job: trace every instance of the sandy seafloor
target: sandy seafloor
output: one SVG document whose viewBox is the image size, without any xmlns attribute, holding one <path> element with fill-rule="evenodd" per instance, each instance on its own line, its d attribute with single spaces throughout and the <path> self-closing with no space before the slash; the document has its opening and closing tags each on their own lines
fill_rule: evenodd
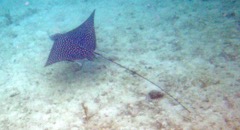
<svg viewBox="0 0 240 130">
<path fill-rule="evenodd" d="M 49 0 L 41 1 L 33 0 L 29 1 L 19 0 L 0 0 L 0 7 L 0 130 L 7 130 L 171 130 L 221 130 L 240 130 L 240 0 L 235 0 L 136 0 Z M 95 19 L 95 28 L 97 39 L 97 51 L 119 63 L 136 71 L 157 84 L 176 98 L 189 109 L 190 113 L 184 109 L 170 97 L 165 94 L 163 98 L 153 100 L 149 99 L 148 94 L 151 90 L 159 90 L 157 87 L 144 80 L 109 62 L 98 57 L 94 61 L 86 62 L 81 70 L 75 62 L 61 62 L 48 67 L 44 66 L 53 43 L 48 37 L 53 34 L 66 32 L 80 25 L 91 13 L 96 8 Z"/>
</svg>

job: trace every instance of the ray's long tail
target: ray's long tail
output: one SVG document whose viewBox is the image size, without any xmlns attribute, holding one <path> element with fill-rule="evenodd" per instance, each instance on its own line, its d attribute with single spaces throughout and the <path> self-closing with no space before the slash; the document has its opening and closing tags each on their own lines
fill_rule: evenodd
<svg viewBox="0 0 240 130">
<path fill-rule="evenodd" d="M 168 92 L 158 85 L 152 81 L 147 78 L 143 76 L 137 72 L 128 68 L 128 67 L 122 65 L 117 62 L 116 62 L 113 60 L 106 57 L 99 53 L 95 52 L 93 53 L 101 57 L 106 60 L 111 62 L 122 68 L 126 69 L 128 71 L 133 75 L 136 75 L 141 78 L 147 81 L 153 85 L 157 87 L 166 94 L 170 97 L 180 105 L 187 111 L 190 113 L 191 113 L 191 111 L 177 99 Z"/>
</svg>

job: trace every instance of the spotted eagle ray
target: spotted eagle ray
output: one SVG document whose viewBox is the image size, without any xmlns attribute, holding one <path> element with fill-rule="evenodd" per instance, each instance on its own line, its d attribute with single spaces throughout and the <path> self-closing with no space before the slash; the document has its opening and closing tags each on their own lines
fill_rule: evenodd
<svg viewBox="0 0 240 130">
<path fill-rule="evenodd" d="M 77 61 L 85 59 L 92 60 L 94 59 L 95 55 L 97 55 L 117 65 L 122 68 L 128 70 L 131 74 L 136 75 L 145 80 L 149 82 L 160 89 L 169 96 L 173 99 L 179 104 L 186 110 L 190 112 L 186 107 L 173 96 L 158 85 L 152 81 L 135 71 L 128 68 L 128 67 L 124 66 L 113 60 L 108 58 L 97 52 L 95 52 L 96 46 L 96 38 L 94 26 L 94 18 L 95 10 L 94 10 L 87 20 L 81 24 L 81 25 L 74 29 L 68 32 L 61 34 L 58 33 L 50 37 L 54 42 L 50 53 L 47 61 L 45 65 L 46 66 L 62 61 L 66 61 L 77 62 Z"/>
</svg>

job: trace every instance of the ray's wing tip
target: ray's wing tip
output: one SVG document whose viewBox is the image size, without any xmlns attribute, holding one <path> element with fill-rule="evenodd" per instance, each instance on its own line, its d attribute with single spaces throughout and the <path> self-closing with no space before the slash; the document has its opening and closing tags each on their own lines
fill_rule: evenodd
<svg viewBox="0 0 240 130">
<path fill-rule="evenodd" d="M 94 9 L 93 12 L 92 11 L 90 18 L 91 16 L 94 17 L 96 9 Z"/>
<path fill-rule="evenodd" d="M 47 61 L 44 66 L 45 67 L 49 66 L 50 65 L 54 63 L 48 60 Z"/>
<path fill-rule="evenodd" d="M 43 66 L 46 67 L 50 65 L 47 61 L 46 64 Z"/>
</svg>

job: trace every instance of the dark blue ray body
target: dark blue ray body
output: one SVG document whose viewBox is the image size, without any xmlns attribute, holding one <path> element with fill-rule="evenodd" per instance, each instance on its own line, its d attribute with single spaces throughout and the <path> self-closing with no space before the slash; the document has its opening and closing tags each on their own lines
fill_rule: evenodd
<svg viewBox="0 0 240 130">
<path fill-rule="evenodd" d="M 94 10 L 87 20 L 79 26 L 76 28 L 66 33 L 60 34 L 56 34 L 52 36 L 51 37 L 51 38 L 54 42 L 52 48 L 45 66 L 47 66 L 57 62 L 64 61 L 72 61 L 80 60 L 86 58 L 91 61 L 94 57 L 94 51 L 96 48 L 96 39 L 94 27 L 94 18 L 95 10 Z"/>
</svg>

